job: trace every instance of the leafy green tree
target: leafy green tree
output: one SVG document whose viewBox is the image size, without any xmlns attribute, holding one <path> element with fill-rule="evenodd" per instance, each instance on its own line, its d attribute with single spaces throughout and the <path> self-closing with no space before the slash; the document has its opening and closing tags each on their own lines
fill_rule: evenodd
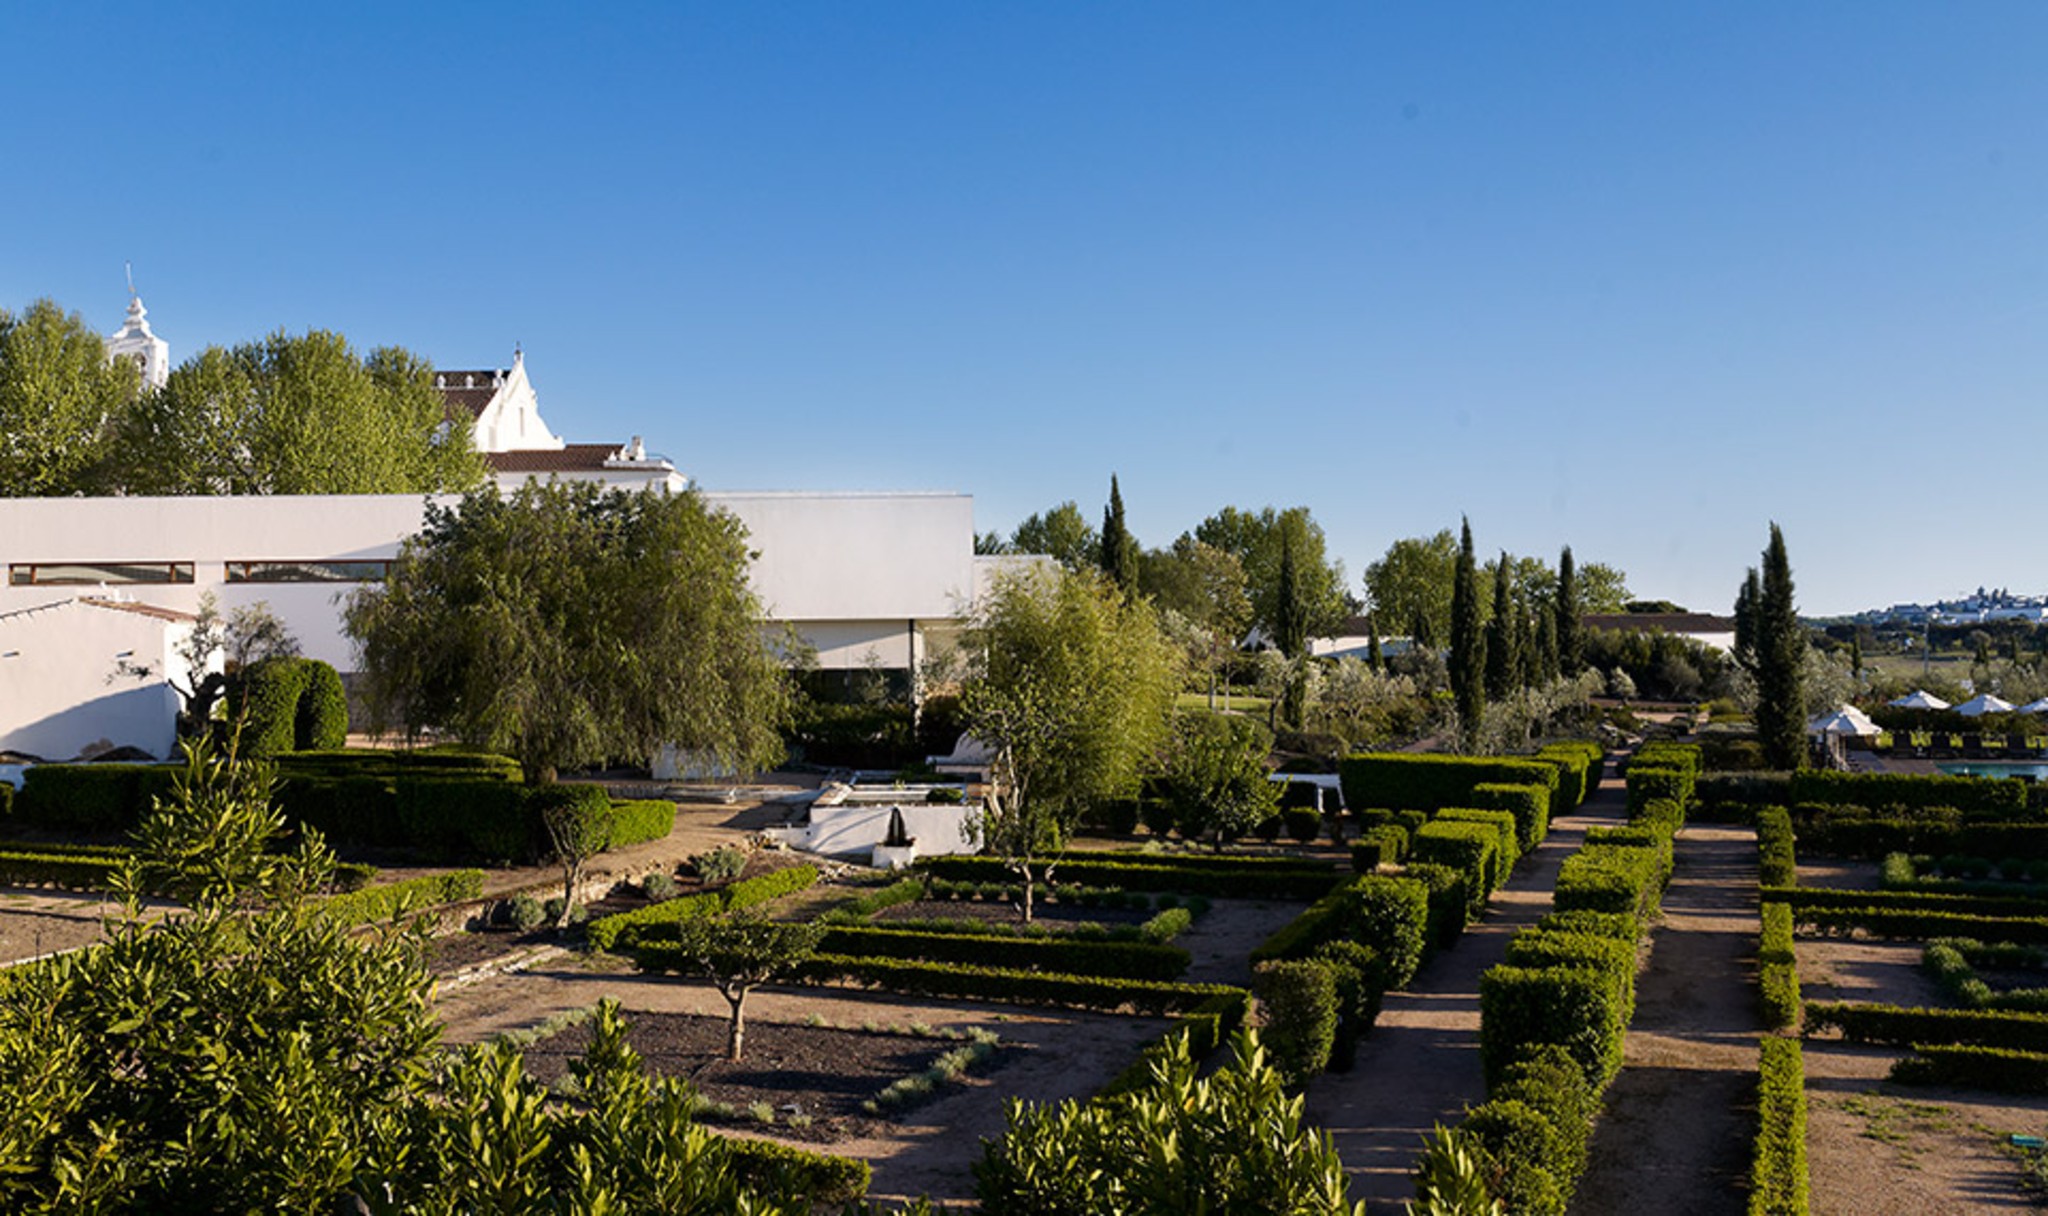
<svg viewBox="0 0 2048 1216">
<path fill-rule="evenodd" d="M 297 657 L 300 647 L 287 626 L 271 612 L 266 601 L 239 606 L 222 615 L 215 596 L 209 591 L 201 594 L 194 626 L 175 651 L 191 688 L 181 688 L 174 679 L 169 682 L 185 703 L 177 722 L 181 737 L 195 737 L 207 731 L 214 718 L 214 710 L 230 690 L 230 683 L 252 665 L 269 659 Z M 212 670 L 218 658 L 221 670 Z"/>
<path fill-rule="evenodd" d="M 1364 1216 L 1365 1204 L 1347 1202 L 1348 1178 L 1327 1133 L 1305 1125 L 1302 1096 L 1291 1096 L 1254 1030 L 1243 1030 L 1233 1038 L 1234 1061 L 1200 1080 L 1184 1036 L 1178 1036 L 1140 1089 L 1110 1098 L 1035 1106 L 1012 1100 L 1005 1135 L 987 1142 L 983 1158 L 973 1167 L 984 1216 L 1184 1216 L 1189 1213 L 1283 1213 L 1289 1216 Z"/>
<path fill-rule="evenodd" d="M 1241 835 L 1278 811 L 1280 786 L 1269 779 L 1265 761 L 1271 750 L 1271 736 L 1255 719 L 1197 711 L 1176 715 L 1172 737 L 1162 765 L 1163 786 L 1180 834 L 1188 840 L 1207 838 L 1218 851 L 1226 840 Z"/>
<path fill-rule="evenodd" d="M 1454 573 L 1450 634 L 1449 677 L 1463 741 L 1468 746 L 1477 739 L 1485 708 L 1485 643 L 1477 582 L 1478 575 L 1469 520 L 1463 523 L 1459 550 Z"/>
<path fill-rule="evenodd" d="M 172 371 L 164 387 L 141 397 L 116 424 L 109 465 L 114 483 L 131 495 L 431 493 L 466 490 L 484 483 L 487 468 L 472 446 L 468 418 L 450 415 L 434 386 L 431 364 L 400 348 L 379 348 L 363 360 L 339 334 L 317 329 L 296 337 L 283 332 L 231 349 L 210 347 Z"/>
<path fill-rule="evenodd" d="M 1280 573 L 1285 540 L 1292 542 L 1296 574 L 1296 599 L 1307 620 L 1306 636 L 1325 636 L 1337 633 L 1354 608 L 1345 595 L 1342 563 L 1327 558 L 1325 534 L 1305 506 L 1278 511 L 1269 506 L 1255 513 L 1228 507 L 1200 523 L 1195 532 L 1195 539 L 1236 556 L 1245 571 L 1254 625 L 1270 638 L 1280 634 Z"/>
<path fill-rule="evenodd" d="M 569 785 L 553 790 L 541 798 L 540 816 L 555 857 L 563 872 L 562 907 L 556 923 L 557 928 L 568 928 L 574 915 L 576 890 L 588 859 L 609 847 L 612 827 L 609 799 L 596 787 Z"/>
<path fill-rule="evenodd" d="M 1458 554 L 1456 537 L 1447 529 L 1429 537 L 1396 539 L 1380 559 L 1368 566 L 1364 585 L 1376 616 L 1398 628 L 1407 628 L 1418 646 L 1428 646 L 1450 634 L 1451 602 Z"/>
<path fill-rule="evenodd" d="M 677 949 L 696 971 L 710 979 L 729 1004 L 728 1060 L 742 1060 L 745 1030 L 744 1010 L 747 997 L 757 986 L 793 976 L 814 953 L 826 927 L 822 924 L 777 923 L 754 913 L 735 913 L 728 916 L 683 921 L 678 930 Z"/>
<path fill-rule="evenodd" d="M 1517 612 L 1509 556 L 1502 552 L 1494 580 L 1492 615 L 1487 626 L 1485 652 L 1485 692 L 1489 700 L 1504 700 L 1521 686 L 1520 672 L 1521 656 L 1518 649 Z"/>
<path fill-rule="evenodd" d="M 1775 769 L 1799 768 L 1805 759 L 1805 702 L 1802 676 L 1809 642 L 1797 616 L 1791 568 L 1780 528 L 1773 522 L 1768 546 L 1764 553 L 1759 598 L 1755 603 L 1753 629 L 1756 659 L 1757 707 L 1755 717 L 1758 738 L 1769 766 Z"/>
<path fill-rule="evenodd" d="M 1179 679 L 1178 658 L 1144 601 L 1127 602 L 1093 572 L 1040 568 L 999 577 L 966 624 L 963 650 L 969 662 L 960 705 L 965 727 L 992 750 L 989 790 L 981 820 L 983 848 L 1004 858 L 1022 879 L 1025 920 L 1031 920 L 1035 882 L 1050 875 L 1077 820 L 1092 804 L 1133 792 L 1144 766 L 1163 740 Z"/>
<path fill-rule="evenodd" d="M 1184 532 L 1169 549 L 1144 551 L 1139 561 L 1139 587 L 1159 613 L 1162 627 L 1183 646 L 1190 674 L 1206 684 L 1213 710 L 1216 678 L 1250 625 L 1251 611 L 1242 564 L 1231 554 L 1202 543 Z"/>
<path fill-rule="evenodd" d="M 1571 548 L 1567 544 L 1560 554 L 1557 583 L 1552 605 L 1559 671 L 1566 676 L 1575 676 L 1583 667 L 1583 633 L 1581 617 L 1584 610 L 1581 604 L 1575 565 Z"/>
<path fill-rule="evenodd" d="M 1007 552 L 1051 556 L 1069 569 L 1080 570 L 1100 565 L 1101 540 L 1075 503 L 1069 499 L 1041 514 L 1033 514 L 1020 524 L 1009 541 Z"/>
<path fill-rule="evenodd" d="M 103 341 L 77 313 L 67 314 L 51 300 L 41 299 L 17 317 L 0 308 L 0 497 L 54 497 L 94 491 L 96 465 L 103 455 L 108 426 L 138 391 L 139 375 L 130 362 L 109 362 Z"/>
<path fill-rule="evenodd" d="M 1100 541 L 1100 563 L 1105 576 L 1127 597 L 1137 592 L 1139 579 L 1139 545 L 1127 528 L 1124 507 L 1117 479 L 1113 473 Z"/>
<path fill-rule="evenodd" d="M 761 608 L 748 585 L 745 529 L 733 516 L 707 507 L 699 494 L 606 490 L 587 483 L 528 483 L 507 499 L 490 490 L 474 491 L 453 508 L 429 505 L 424 529 L 406 542 L 386 584 L 354 592 L 344 614 L 376 728 L 448 729 L 470 744 L 515 756 L 532 783 L 552 782 L 558 769 L 618 756 L 648 757 L 665 744 L 676 744 L 733 769 L 757 769 L 780 758 L 779 724 L 789 715 L 790 681 L 761 634 Z"/>
</svg>

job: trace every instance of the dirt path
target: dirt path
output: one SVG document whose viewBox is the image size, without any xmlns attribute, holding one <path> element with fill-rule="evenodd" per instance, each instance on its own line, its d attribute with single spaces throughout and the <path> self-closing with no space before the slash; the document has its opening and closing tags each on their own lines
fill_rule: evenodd
<svg viewBox="0 0 2048 1216">
<path fill-rule="evenodd" d="M 1653 938 L 1647 967 L 1638 977 L 1636 1011 L 1625 1042 L 1624 1067 L 1606 1094 L 1605 1110 L 1595 1129 L 1588 1166 L 1570 1209 L 1574 1216 L 1618 1216 L 1647 1211 L 1686 1216 L 1719 1216 L 1746 1210 L 1746 1176 L 1754 1126 L 1749 1109 L 1756 1085 L 1758 1019 L 1752 966 L 1760 927 L 1755 884 L 1758 861 L 1753 832 L 1746 828 L 1698 825 L 1683 829 L 1677 839 L 1677 864 Z"/>
<path fill-rule="evenodd" d="M 1300 914 L 1305 904 L 1238 900 L 1215 900 L 1209 912 L 1193 922 L 1189 929 L 1173 941 L 1193 955 L 1189 969 L 1182 978 L 1187 982 L 1229 984 L 1248 987 L 1252 979 L 1249 954 L 1272 934 Z"/>
<path fill-rule="evenodd" d="M 1366 1200 L 1375 1212 L 1392 1212 L 1413 1195 L 1411 1173 L 1425 1138 L 1436 1124 L 1452 1125 L 1485 1096 L 1478 1050 L 1480 974 L 1502 961 L 1510 937 L 1548 913 L 1561 861 L 1579 848 L 1587 828 L 1620 820 L 1626 800 L 1620 780 L 1609 776 L 1579 813 L 1555 819 L 1545 843 L 1521 863 L 1508 885 L 1494 897 L 1485 919 L 1469 928 L 1457 948 L 1432 960 L 1406 991 L 1388 994 L 1376 1028 L 1361 1043 L 1351 1072 L 1317 1077 L 1308 1090 L 1307 1118 L 1331 1134 L 1353 1180 L 1352 1198 Z"/>
</svg>

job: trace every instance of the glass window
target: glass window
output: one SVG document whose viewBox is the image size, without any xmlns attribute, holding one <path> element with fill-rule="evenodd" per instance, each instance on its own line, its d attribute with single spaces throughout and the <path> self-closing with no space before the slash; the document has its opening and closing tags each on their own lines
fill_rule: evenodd
<svg viewBox="0 0 2048 1216">
<path fill-rule="evenodd" d="M 230 562 L 226 564 L 226 580 L 230 583 L 359 582 L 385 580 L 391 563 L 385 559 L 364 561 L 254 561 Z"/>
<path fill-rule="evenodd" d="M 10 564 L 10 585 L 185 584 L 194 583 L 194 564 L 190 562 L 45 562 Z"/>
</svg>

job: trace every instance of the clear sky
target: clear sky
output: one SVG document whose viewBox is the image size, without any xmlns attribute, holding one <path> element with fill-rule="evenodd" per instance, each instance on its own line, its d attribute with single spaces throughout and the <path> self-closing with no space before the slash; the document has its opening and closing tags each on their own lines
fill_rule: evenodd
<svg viewBox="0 0 2048 1216">
<path fill-rule="evenodd" d="M 1785 528 L 1805 612 L 1831 613 L 1994 586 L 2048 592 L 2048 534 L 2037 511 L 2048 440 L 2048 7 L 2035 3 L 1645 4 L 831 3 L 10 5 L 0 9 L 0 307 L 49 296 L 111 332 L 125 304 L 124 260 L 176 358 L 278 329 L 334 328 L 363 347 L 399 343 L 453 369 L 504 365 L 521 342 L 548 421 L 572 441 L 646 440 L 709 488 L 950 489 L 972 492 L 983 530 L 1072 497 L 1098 518 L 1114 470 L 1141 541 L 1162 545 L 1221 506 L 1309 505 L 1351 581 L 1394 539 L 1472 520 L 1479 547 L 1619 564 L 1639 594 L 1724 611 L 1774 518 Z"/>
</svg>

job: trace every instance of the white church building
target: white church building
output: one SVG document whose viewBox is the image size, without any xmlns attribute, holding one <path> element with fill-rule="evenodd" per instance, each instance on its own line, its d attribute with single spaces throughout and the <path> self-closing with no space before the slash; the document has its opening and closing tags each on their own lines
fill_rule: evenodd
<svg viewBox="0 0 2048 1216">
<path fill-rule="evenodd" d="M 426 501 L 417 495 L 0 499 L 0 750 L 56 761 L 127 746 L 163 758 L 173 751 L 177 697 L 167 681 L 189 687 L 173 656 L 206 594 L 224 611 L 261 601 L 292 630 L 305 654 L 350 671 L 354 655 L 341 627 L 341 602 L 353 588 L 383 578 L 404 539 L 422 526 Z M 739 517 L 759 555 L 749 574 L 773 629 L 788 623 L 813 646 L 821 669 L 914 669 L 971 602 L 992 564 L 974 555 L 972 497 L 950 492 L 826 493 L 792 492 L 705 492 L 706 503 Z M 469 413 L 476 441 L 503 489 L 535 476 L 588 480 L 628 488 L 683 490 L 691 481 L 636 438 L 624 444 L 567 443 L 544 423 L 520 351 L 507 369 L 439 373 L 437 383 L 451 409 Z M 161 385 L 169 369 L 169 347 L 150 330 L 141 300 L 133 298 L 124 327 L 106 340 L 110 358 L 133 358 L 148 385 Z"/>
</svg>

